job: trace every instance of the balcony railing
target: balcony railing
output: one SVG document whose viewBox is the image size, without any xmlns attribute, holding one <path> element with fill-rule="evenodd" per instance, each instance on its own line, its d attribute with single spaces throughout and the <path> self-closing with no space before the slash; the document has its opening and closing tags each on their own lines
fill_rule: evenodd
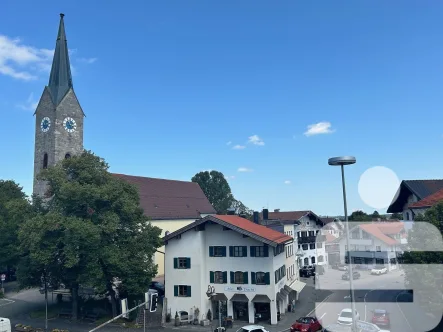
<svg viewBox="0 0 443 332">
<path fill-rule="evenodd" d="M 373 245 L 373 241 L 372 239 L 356 238 L 351 238 L 350 240 L 350 244 L 353 245 L 360 245 L 371 246 Z"/>
<path fill-rule="evenodd" d="M 298 237 L 297 242 L 298 240 L 298 244 L 314 243 L 319 242 L 325 242 L 326 240 L 326 236 L 324 235 L 318 235 L 316 236 Z"/>
</svg>

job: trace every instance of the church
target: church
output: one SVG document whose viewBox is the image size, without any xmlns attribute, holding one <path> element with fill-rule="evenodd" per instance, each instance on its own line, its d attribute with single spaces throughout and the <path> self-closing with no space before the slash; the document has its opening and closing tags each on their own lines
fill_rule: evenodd
<svg viewBox="0 0 443 332">
<path fill-rule="evenodd" d="M 53 166 L 60 161 L 83 152 L 83 135 L 85 114 L 74 91 L 64 23 L 64 14 L 60 14 L 60 20 L 54 55 L 48 84 L 44 89 L 34 114 L 35 118 L 35 140 L 33 193 L 41 197 L 45 197 L 46 189 L 46 184 L 36 179 L 41 170 Z M 146 216 L 150 218 L 152 224 L 162 229 L 162 237 L 167 232 L 173 232 L 207 215 L 214 215 L 216 212 L 197 183 L 119 174 L 113 175 L 134 185 L 139 189 L 140 199 L 140 204 Z M 155 262 L 158 266 L 158 280 L 162 280 L 164 276 L 164 248 L 159 248 L 155 257 Z"/>
</svg>

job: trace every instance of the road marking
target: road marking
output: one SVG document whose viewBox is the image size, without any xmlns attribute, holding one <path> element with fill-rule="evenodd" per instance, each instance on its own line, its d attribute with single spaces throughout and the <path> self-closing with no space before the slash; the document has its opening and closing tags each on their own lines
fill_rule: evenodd
<svg viewBox="0 0 443 332">
<path fill-rule="evenodd" d="M 322 319 L 326 314 L 327 313 L 322 313 L 324 314 L 319 318 Z"/>
<path fill-rule="evenodd" d="M 403 293 L 404 293 L 404 291 L 399 293 L 398 293 L 396 297 L 396 303 L 399 309 L 406 321 L 411 331 L 413 331 L 413 329 L 408 320 L 406 317 L 406 316 L 403 312 L 399 304 L 398 303 L 398 296 Z"/>
<path fill-rule="evenodd" d="M 315 312 L 317 308 L 318 309 L 321 305 L 325 304 L 323 303 L 333 294 L 328 295 L 322 302 L 321 302 L 310 312 L 305 316 L 311 316 L 311 314 Z"/>
<path fill-rule="evenodd" d="M 14 303 L 15 301 L 7 299 L 1 299 L 0 302 L 0 307 L 8 305 Z M 6 302 L 7 303 L 2 303 L 2 302 Z"/>
</svg>

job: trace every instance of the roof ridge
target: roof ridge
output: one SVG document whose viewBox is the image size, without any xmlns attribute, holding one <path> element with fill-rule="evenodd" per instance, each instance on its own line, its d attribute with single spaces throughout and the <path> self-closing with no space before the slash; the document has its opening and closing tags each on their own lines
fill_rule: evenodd
<svg viewBox="0 0 443 332">
<path fill-rule="evenodd" d="M 109 174 L 125 176 L 130 177 L 139 178 L 150 179 L 166 181 L 181 182 L 189 183 L 198 184 L 198 183 L 192 181 L 178 180 L 172 179 L 156 178 L 147 176 L 131 175 L 120 173 L 109 172 L 111 173 Z"/>
</svg>

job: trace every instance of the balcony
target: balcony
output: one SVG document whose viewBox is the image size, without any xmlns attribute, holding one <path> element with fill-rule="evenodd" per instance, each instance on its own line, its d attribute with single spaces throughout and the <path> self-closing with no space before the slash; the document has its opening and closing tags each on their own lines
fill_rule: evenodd
<svg viewBox="0 0 443 332">
<path fill-rule="evenodd" d="M 319 235 L 315 236 L 299 237 L 297 238 L 298 244 L 303 244 L 321 242 L 325 242 L 326 240 L 326 236 L 324 235 Z"/>
<path fill-rule="evenodd" d="M 350 238 L 350 245 L 358 245 L 371 246 L 373 245 L 373 241 L 372 239 L 356 238 Z"/>
</svg>

